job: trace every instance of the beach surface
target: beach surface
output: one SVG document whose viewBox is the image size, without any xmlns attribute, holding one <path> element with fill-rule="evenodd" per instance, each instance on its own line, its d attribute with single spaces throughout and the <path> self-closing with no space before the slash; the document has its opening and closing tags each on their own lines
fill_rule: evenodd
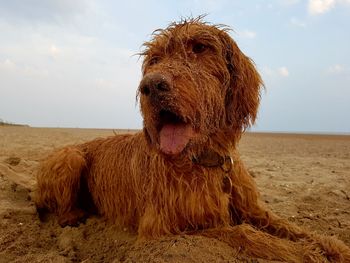
<svg viewBox="0 0 350 263">
<path fill-rule="evenodd" d="M 264 262 L 262 261 L 250 261 L 237 257 L 237 251 L 217 240 L 198 236 L 179 235 L 146 242 L 136 242 L 137 236 L 129 231 L 106 223 L 100 217 L 92 217 L 78 227 L 69 227 L 61 228 L 53 215 L 40 221 L 31 198 L 31 191 L 35 184 L 35 175 L 39 162 L 54 149 L 70 144 L 81 143 L 97 137 L 112 136 L 116 133 L 131 132 L 127 130 L 114 130 L 50 128 L 34 128 L 18 126 L 0 126 L 0 262 L 161 262 Z M 262 198 L 273 211 L 289 220 L 322 234 L 335 235 L 350 246 L 350 136 L 342 135 L 325 135 L 246 133 L 242 138 L 239 147 L 242 158 L 258 185 Z"/>
</svg>

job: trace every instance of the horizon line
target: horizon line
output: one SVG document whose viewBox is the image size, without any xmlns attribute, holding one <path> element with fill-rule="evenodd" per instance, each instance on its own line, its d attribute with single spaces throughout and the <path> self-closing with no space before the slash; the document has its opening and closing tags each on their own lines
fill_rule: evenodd
<svg viewBox="0 0 350 263">
<path fill-rule="evenodd" d="M 292 130 L 288 131 L 284 130 L 258 130 L 250 128 L 245 131 L 245 132 L 250 133 L 261 133 L 282 134 L 290 134 L 303 135 L 301 134 L 310 135 L 337 135 L 350 136 L 350 132 L 345 132 L 323 131 L 298 131 Z M 33 128 L 49 128 L 56 129 L 54 128 L 63 129 L 92 129 L 99 130 L 120 130 L 137 131 L 141 131 L 142 127 L 138 128 L 134 128 L 116 127 L 115 128 L 109 127 L 82 127 L 74 126 L 76 127 L 68 126 L 34 126 L 26 124 L 12 123 L 3 123 L 3 125 L 2 126 L 0 122 L 0 127 L 9 126 L 19 126 Z"/>
</svg>

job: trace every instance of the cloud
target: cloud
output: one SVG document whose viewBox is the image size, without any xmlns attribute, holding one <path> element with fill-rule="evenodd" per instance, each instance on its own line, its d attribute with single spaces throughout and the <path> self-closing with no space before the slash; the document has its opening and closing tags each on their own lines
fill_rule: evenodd
<svg viewBox="0 0 350 263">
<path fill-rule="evenodd" d="M 284 66 L 282 68 L 281 66 L 278 70 L 278 72 L 281 76 L 285 77 L 288 77 L 289 76 L 289 72 L 287 68 Z"/>
<path fill-rule="evenodd" d="M 309 0 L 308 9 L 310 14 L 313 15 L 323 14 L 323 13 L 327 12 L 335 6 L 336 2 L 335 0 Z"/>
<path fill-rule="evenodd" d="M 29 0 L 24 1 L 18 0 L 12 0 L 10 1 L 2 1 L 0 8 L 0 16 L 4 17 L 8 19 L 13 22 L 16 21 L 44 21 L 49 22 L 58 21 L 62 21 L 61 18 L 64 17 L 64 18 L 73 17 L 85 13 L 91 6 L 91 1 L 87 0 L 51 0 L 47 1 Z"/>
<path fill-rule="evenodd" d="M 239 30 L 238 35 L 243 38 L 254 39 L 256 36 L 257 35 L 256 32 L 248 30 L 242 30 L 244 31 L 240 31 Z"/>
<path fill-rule="evenodd" d="M 340 74 L 345 72 L 346 70 L 347 72 L 347 68 L 343 65 L 337 64 L 330 66 L 327 71 L 328 72 L 332 74 Z"/>
<path fill-rule="evenodd" d="M 273 76 L 288 77 L 289 75 L 289 70 L 284 66 L 280 67 L 276 69 L 273 69 L 269 67 L 264 67 L 262 71 L 262 72 L 268 76 Z"/>
<path fill-rule="evenodd" d="M 98 19 L 82 19 L 77 22 L 78 27 L 71 24 L 71 15 L 67 17 L 68 22 L 53 23 L 44 18 L 19 17 L 19 14 L 13 14 L 10 20 L 0 14 L 0 111 L 6 119 L 38 126 L 123 127 L 140 127 L 142 122 L 135 103 L 136 90 L 140 76 L 140 66 L 136 56 L 132 57 L 137 51 L 132 45 L 126 45 L 126 34 L 116 34 L 112 39 L 105 36 L 115 32 L 114 28 L 104 29 L 100 23 L 94 24 Z M 66 18 L 61 16 L 58 20 Z"/>
<path fill-rule="evenodd" d="M 54 45 L 51 45 L 49 49 L 49 53 L 52 58 L 56 59 L 59 55 L 61 52 L 61 50 Z"/>
<path fill-rule="evenodd" d="M 306 27 L 306 23 L 294 17 L 293 16 L 290 20 L 290 22 L 293 26 L 305 28 Z"/>
<path fill-rule="evenodd" d="M 49 71 L 47 69 L 39 68 L 29 67 L 25 67 L 25 68 L 18 72 L 19 77 L 20 75 L 23 71 L 23 76 L 29 77 L 33 79 L 38 79 L 47 78 L 49 75 Z"/>
<path fill-rule="evenodd" d="M 115 89 L 115 82 L 109 79 L 101 78 L 96 78 L 95 81 L 96 86 L 101 89 Z"/>
<path fill-rule="evenodd" d="M 337 2 L 339 2 L 340 1 L 332 0 L 309 0 L 308 6 L 308 10 L 311 15 L 319 15 L 327 12 L 333 8 L 334 8 Z"/>
<path fill-rule="evenodd" d="M 5 76 L 1 74 L 3 74 L 7 75 L 12 74 L 10 75 L 17 77 L 15 78 L 29 77 L 33 77 L 37 78 L 44 77 L 48 76 L 48 70 L 43 68 L 39 68 L 35 66 L 31 65 L 26 65 L 22 62 L 21 61 L 17 64 L 13 61 L 10 59 L 5 59 L 4 61 L 0 61 L 0 75 Z M 1 85 L 1 80 L 0 83 Z"/>
<path fill-rule="evenodd" d="M 1 62 L 0 60 L 0 70 L 12 71 L 16 69 L 16 65 L 12 60 L 8 59 L 5 59 L 7 60 Z"/>
</svg>

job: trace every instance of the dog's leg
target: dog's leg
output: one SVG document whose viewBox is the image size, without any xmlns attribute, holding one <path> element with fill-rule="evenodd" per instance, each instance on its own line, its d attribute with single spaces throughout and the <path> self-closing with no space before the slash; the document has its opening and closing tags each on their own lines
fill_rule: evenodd
<svg viewBox="0 0 350 263">
<path fill-rule="evenodd" d="M 163 212 L 162 214 L 162 209 L 156 209 L 154 205 L 150 204 L 151 205 L 147 205 L 144 213 L 140 220 L 140 222 L 138 228 L 138 239 L 140 240 L 152 238 L 158 238 L 164 235 L 174 234 L 175 233 L 169 229 L 171 229 L 171 225 L 169 221 L 170 220 L 166 220 L 167 216 Z"/>
<path fill-rule="evenodd" d="M 81 174 L 86 164 L 83 154 L 80 150 L 74 147 L 66 147 L 50 155 L 40 166 L 37 176 L 37 187 L 34 199 L 40 216 L 40 212 L 46 209 L 57 214 L 59 223 L 61 226 L 70 225 L 77 225 L 78 223 L 85 215 L 84 211 L 76 207 L 81 178 Z"/>
<path fill-rule="evenodd" d="M 240 225 L 203 230 L 199 232 L 195 232 L 192 234 L 197 234 L 217 239 L 222 241 L 228 244 L 232 247 L 239 250 L 245 256 L 270 260 L 276 260 L 286 262 L 327 262 L 325 258 L 317 251 L 317 247 L 305 246 L 300 242 L 295 242 L 277 237 L 258 230 L 247 224 L 242 224 Z"/>
<path fill-rule="evenodd" d="M 256 214 L 251 213 L 251 218 L 247 220 L 261 229 L 275 236 L 293 241 L 297 243 L 302 242 L 306 250 L 314 251 L 313 253 L 319 252 L 318 253 L 331 262 L 350 262 L 350 248 L 346 246 L 343 242 L 333 237 L 327 236 L 323 236 L 302 228 L 286 220 L 279 217 L 270 211 L 268 211 L 262 207 L 257 207 L 255 211 Z"/>
<path fill-rule="evenodd" d="M 275 236 L 297 242 L 301 240 L 305 245 L 313 248 L 318 247 L 319 253 L 322 254 L 329 259 L 338 262 L 350 262 L 350 249 L 343 242 L 332 237 L 325 237 L 321 235 L 313 233 L 286 220 L 281 218 L 265 207 L 260 200 L 256 186 L 253 180 L 241 163 L 238 167 L 239 172 L 232 177 L 233 187 L 231 202 L 231 209 L 233 217 L 238 217 L 238 221 L 245 222 L 253 225 L 257 228 L 270 234 Z"/>
<path fill-rule="evenodd" d="M 303 247 L 300 243 L 296 243 L 289 240 L 279 238 L 258 230 L 247 224 L 243 224 L 235 226 L 230 226 L 218 228 L 192 231 L 187 231 L 184 233 L 191 235 L 200 235 L 220 240 L 226 243 L 246 256 L 247 256 L 272 260 L 278 260 L 290 262 L 301 262 L 305 259 L 315 258 L 315 260 L 305 260 L 305 262 L 323 262 L 321 261 L 316 261 L 318 254 L 312 255 L 304 255 Z M 145 209 L 145 213 L 141 218 L 138 231 L 138 241 L 143 241 L 152 238 L 157 238 L 164 235 L 171 234 L 181 233 L 181 231 L 171 230 L 171 226 L 172 226 L 166 216 L 159 210 L 155 209 L 154 205 L 150 205 Z"/>
<path fill-rule="evenodd" d="M 233 188 L 231 194 L 231 213 L 235 222 L 236 223 L 245 222 L 253 225 L 257 228 L 279 237 L 289 239 L 293 241 L 299 238 L 303 238 L 308 236 L 309 232 L 304 230 L 301 228 L 285 219 L 281 218 L 265 207 L 260 199 L 259 192 L 253 179 L 245 168 L 242 162 L 236 163 L 234 174 L 231 176 Z"/>
</svg>

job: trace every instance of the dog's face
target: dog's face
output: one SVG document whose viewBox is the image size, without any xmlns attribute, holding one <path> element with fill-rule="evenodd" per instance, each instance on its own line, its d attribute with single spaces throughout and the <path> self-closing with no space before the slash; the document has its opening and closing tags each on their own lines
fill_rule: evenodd
<svg viewBox="0 0 350 263">
<path fill-rule="evenodd" d="M 198 19 L 172 24 L 164 30 L 156 30 L 153 39 L 145 44 L 143 68 L 143 78 L 139 86 L 138 95 L 140 99 L 141 109 L 144 120 L 144 131 L 151 145 L 167 155 L 176 155 L 194 146 L 205 144 L 212 135 L 222 132 L 226 134 L 237 134 L 254 122 L 259 102 L 259 91 L 262 84 L 260 77 L 250 59 L 243 54 L 229 35 L 226 29 L 206 24 Z"/>
</svg>

